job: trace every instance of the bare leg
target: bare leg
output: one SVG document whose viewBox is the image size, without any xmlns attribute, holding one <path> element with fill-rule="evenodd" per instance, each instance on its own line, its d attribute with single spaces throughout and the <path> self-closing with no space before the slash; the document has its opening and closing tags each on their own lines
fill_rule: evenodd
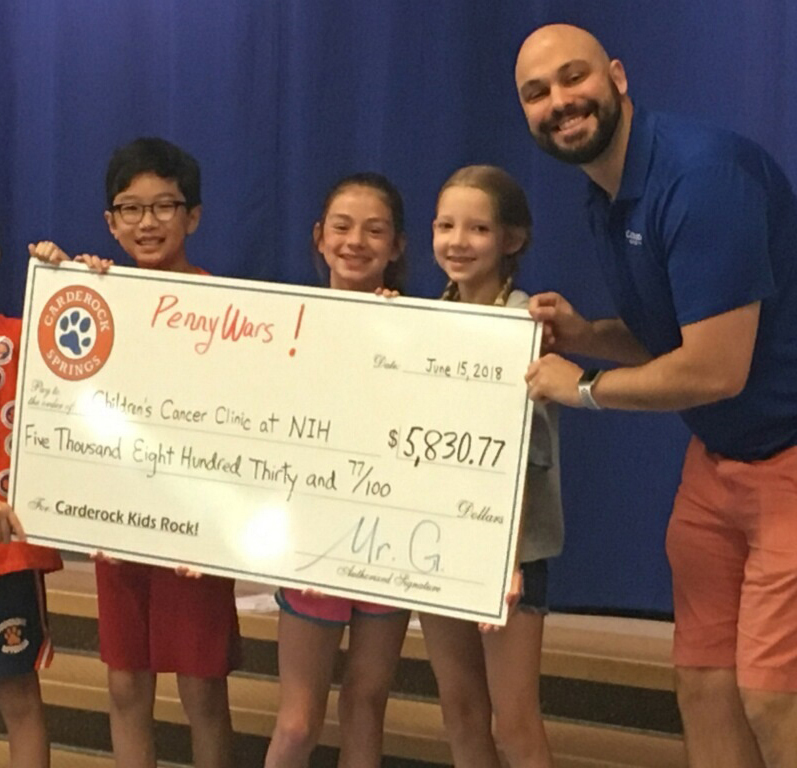
<svg viewBox="0 0 797 768">
<path fill-rule="evenodd" d="M 756 738 L 767 768 L 797 768 L 797 694 L 742 689 L 741 694 L 746 714 Z"/>
<path fill-rule="evenodd" d="M 733 669 L 676 667 L 676 677 L 678 701 L 684 724 L 684 735 L 690 768 L 766 768 L 745 713 Z"/>
<path fill-rule="evenodd" d="M 265 768 L 306 768 L 323 726 L 335 659 L 343 631 L 343 626 L 325 626 L 281 611 L 279 621 L 278 644 L 280 683 L 280 705 L 276 725 L 265 760 Z"/>
<path fill-rule="evenodd" d="M 110 701 L 110 723 L 115 762 L 117 768 L 156 768 L 156 762 L 153 735 L 153 713 L 155 690 L 155 675 L 148 671 L 115 670 L 108 668 L 108 678 Z"/>
<path fill-rule="evenodd" d="M 543 724 L 539 695 L 541 652 L 544 616 L 519 610 L 511 615 L 506 626 L 502 630 L 482 635 L 488 683 L 495 724 L 497 742 L 511 768 L 553 768 L 553 763 Z"/>
<path fill-rule="evenodd" d="M 50 768 L 49 743 L 46 731 L 38 677 L 34 671 L 29 673 L 0 680 L 0 715 L 5 723 L 9 738 L 10 752 L 10 768 Z"/>
<path fill-rule="evenodd" d="M 410 613 L 404 612 L 383 616 L 369 616 L 355 612 L 350 625 L 350 637 L 345 670 L 339 697 L 339 718 L 341 726 L 339 768 L 379 768 L 381 762 L 384 718 L 390 687 L 400 655 Z"/>
<path fill-rule="evenodd" d="M 443 716 L 456 768 L 501 768 L 491 730 L 491 704 L 487 685 L 482 641 L 475 623 L 422 613 L 420 617 L 431 665 L 437 679 Z"/>
<path fill-rule="evenodd" d="M 179 694 L 191 728 L 191 735 L 194 764 L 197 768 L 233 768 L 233 735 L 230 716 L 227 683 L 227 678 L 199 678 L 190 676 L 178 675 L 177 679 Z"/>
</svg>

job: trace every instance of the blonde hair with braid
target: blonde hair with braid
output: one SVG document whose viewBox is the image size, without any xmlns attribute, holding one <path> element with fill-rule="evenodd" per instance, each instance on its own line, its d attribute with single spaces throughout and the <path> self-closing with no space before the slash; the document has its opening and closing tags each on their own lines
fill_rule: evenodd
<svg viewBox="0 0 797 768">
<path fill-rule="evenodd" d="M 443 185 L 438 196 L 438 205 L 443 192 L 451 187 L 459 186 L 475 188 L 484 192 L 492 201 L 498 223 L 503 227 L 514 229 L 522 235 L 520 246 L 514 252 L 504 255 L 501 264 L 501 275 L 504 282 L 494 304 L 504 307 L 513 288 L 513 279 L 518 267 L 519 258 L 532 242 L 532 219 L 525 192 L 509 173 L 499 167 L 490 165 L 471 165 L 457 170 Z M 461 299 L 458 285 L 453 281 L 449 281 L 441 296 L 442 300 L 457 301 Z"/>
<path fill-rule="evenodd" d="M 499 293 L 494 303 L 497 306 L 505 306 L 512 291 L 514 286 L 513 276 L 509 275 L 505 280 Z M 460 297 L 459 286 L 455 281 L 449 280 L 441 296 L 441 299 L 451 301 L 459 301 Z"/>
</svg>

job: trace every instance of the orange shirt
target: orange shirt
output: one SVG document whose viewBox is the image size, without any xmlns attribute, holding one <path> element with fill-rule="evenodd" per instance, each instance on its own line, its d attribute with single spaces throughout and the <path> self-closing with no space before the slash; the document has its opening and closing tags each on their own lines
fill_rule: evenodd
<svg viewBox="0 0 797 768">
<path fill-rule="evenodd" d="M 21 320 L 0 315 L 0 500 L 6 501 L 8 493 L 13 421 L 14 417 L 19 350 L 21 330 Z M 51 571 L 60 569 L 62 564 L 59 552 L 50 548 L 18 542 L 13 542 L 7 545 L 0 544 L 0 575 L 17 571 L 32 569 Z"/>
</svg>

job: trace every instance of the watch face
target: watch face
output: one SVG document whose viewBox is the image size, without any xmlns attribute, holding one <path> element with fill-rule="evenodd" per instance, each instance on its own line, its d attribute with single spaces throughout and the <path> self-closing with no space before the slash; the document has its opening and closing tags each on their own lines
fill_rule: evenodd
<svg viewBox="0 0 797 768">
<path fill-rule="evenodd" d="M 579 397 L 583 406 L 590 409 L 598 410 L 602 407 L 597 403 L 592 394 L 592 388 L 603 371 L 599 369 L 590 369 L 585 371 L 580 378 L 578 384 L 578 389 Z"/>
</svg>

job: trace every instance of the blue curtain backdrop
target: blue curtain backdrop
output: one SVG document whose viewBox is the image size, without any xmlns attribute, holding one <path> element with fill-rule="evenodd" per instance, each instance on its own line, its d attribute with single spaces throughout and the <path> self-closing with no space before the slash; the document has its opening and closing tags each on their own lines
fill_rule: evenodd
<svg viewBox="0 0 797 768">
<path fill-rule="evenodd" d="M 9 315 L 20 312 L 28 241 L 53 239 L 70 252 L 91 251 L 122 260 L 102 221 L 104 168 L 112 149 L 140 135 L 162 135 L 191 150 L 203 168 L 204 217 L 189 247 L 191 259 L 215 273 L 278 281 L 315 283 L 309 252 L 310 231 L 327 187 L 339 176 L 363 169 L 381 170 L 395 181 L 407 200 L 411 269 L 410 294 L 435 297 L 444 282 L 430 256 L 430 222 L 439 185 L 457 166 L 478 162 L 502 164 L 521 181 L 529 194 L 535 218 L 535 244 L 521 271 L 526 290 L 557 289 L 593 317 L 613 312 L 595 265 L 583 209 L 584 180 L 577 170 L 562 166 L 539 153 L 528 135 L 514 91 L 513 69 L 516 50 L 529 31 L 544 22 L 565 21 L 589 27 L 627 67 L 634 99 L 650 107 L 703 117 L 763 142 L 797 182 L 797 101 L 791 77 L 797 66 L 797 6 L 790 0 L 603 0 L 525 0 L 130 0 L 0 0 L 0 310 Z M 671 609 L 669 574 L 663 552 L 664 533 L 687 434 L 675 416 L 568 412 L 562 420 L 563 472 L 567 520 L 566 552 L 552 567 L 552 602 L 559 606 L 661 612 Z"/>
</svg>

